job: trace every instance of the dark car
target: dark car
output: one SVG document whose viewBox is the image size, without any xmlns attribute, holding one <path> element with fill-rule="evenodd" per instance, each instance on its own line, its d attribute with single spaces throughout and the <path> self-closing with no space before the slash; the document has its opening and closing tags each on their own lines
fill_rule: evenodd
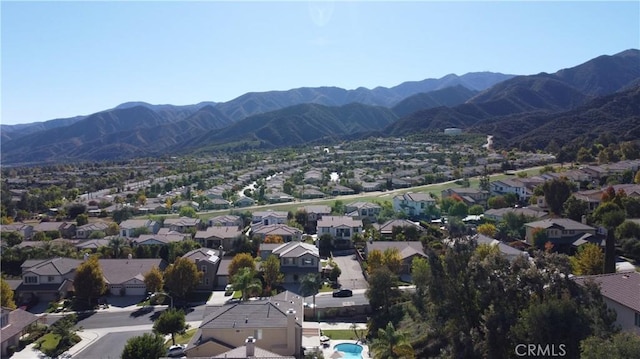
<svg viewBox="0 0 640 359">
<path fill-rule="evenodd" d="M 339 290 L 333 291 L 333 297 L 350 297 L 353 295 L 352 290 L 348 289 L 341 289 Z"/>
</svg>

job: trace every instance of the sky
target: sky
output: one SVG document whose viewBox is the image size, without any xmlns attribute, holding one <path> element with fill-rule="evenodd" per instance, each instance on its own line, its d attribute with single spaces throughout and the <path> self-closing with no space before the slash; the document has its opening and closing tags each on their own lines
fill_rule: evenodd
<svg viewBox="0 0 640 359">
<path fill-rule="evenodd" d="M 489 71 L 520 75 L 549 72 L 578 65 L 600 55 L 611 55 L 632 48 L 640 48 L 640 1 L 615 2 L 575 1 L 472 1 L 416 1 L 400 2 L 370 1 L 255 1 L 94 1 L 44 2 L 3 0 L 0 4 L 1 25 L 0 86 L 1 124 L 28 123 L 95 113 L 131 101 L 142 101 L 154 104 L 188 105 L 203 101 L 226 102 L 245 93 L 319 86 L 335 86 L 347 89 L 389 87 L 405 82 L 480 71 Z"/>
</svg>

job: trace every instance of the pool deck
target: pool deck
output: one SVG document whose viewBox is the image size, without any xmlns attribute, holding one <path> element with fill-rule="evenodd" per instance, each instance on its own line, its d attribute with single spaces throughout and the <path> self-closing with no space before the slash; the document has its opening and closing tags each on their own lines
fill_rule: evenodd
<svg viewBox="0 0 640 359">
<path fill-rule="evenodd" d="M 325 359 L 335 358 L 334 353 L 337 351 L 333 348 L 338 344 L 343 343 L 347 343 L 356 344 L 356 341 L 352 340 L 331 340 L 328 347 L 322 349 L 323 354 Z M 358 343 L 357 344 L 362 346 L 363 348 L 361 355 L 363 359 L 371 359 L 368 346 L 369 345 Z"/>
</svg>

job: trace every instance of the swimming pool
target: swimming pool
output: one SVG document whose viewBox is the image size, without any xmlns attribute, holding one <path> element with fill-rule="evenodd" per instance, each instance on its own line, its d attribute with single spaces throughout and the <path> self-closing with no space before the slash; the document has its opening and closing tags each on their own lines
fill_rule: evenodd
<svg viewBox="0 0 640 359">
<path fill-rule="evenodd" d="M 341 343 L 334 346 L 335 350 L 340 352 L 343 354 L 343 358 L 348 359 L 362 359 L 361 352 L 363 351 L 363 347 L 357 344 L 351 343 Z"/>
</svg>

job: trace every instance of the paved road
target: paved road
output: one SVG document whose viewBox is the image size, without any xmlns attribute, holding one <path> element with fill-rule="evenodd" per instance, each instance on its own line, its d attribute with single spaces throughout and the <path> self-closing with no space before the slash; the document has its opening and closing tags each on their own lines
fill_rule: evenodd
<svg viewBox="0 0 640 359">
<path fill-rule="evenodd" d="M 148 330 L 141 330 L 121 332 L 115 332 L 107 334 L 91 345 L 73 357 L 75 358 L 84 359 L 94 359 L 98 358 L 105 359 L 120 359 L 124 346 L 128 339 L 147 333 L 152 333 L 151 329 Z"/>
</svg>

